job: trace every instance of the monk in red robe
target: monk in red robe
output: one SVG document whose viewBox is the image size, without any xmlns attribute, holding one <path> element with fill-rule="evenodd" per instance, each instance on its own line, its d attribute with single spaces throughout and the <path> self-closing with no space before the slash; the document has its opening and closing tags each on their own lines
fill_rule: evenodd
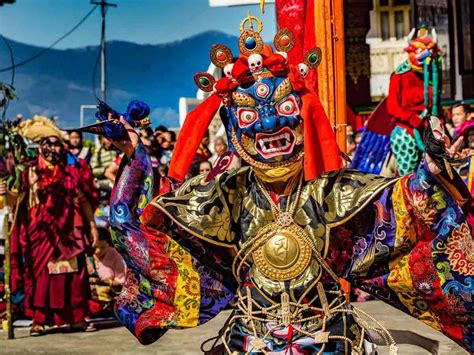
<svg viewBox="0 0 474 355">
<path fill-rule="evenodd" d="M 20 135 L 39 143 L 39 152 L 37 161 L 25 170 L 18 196 L 18 215 L 12 236 L 12 290 L 23 288 L 25 293 L 25 313 L 34 320 L 30 335 L 44 335 L 46 325 L 59 325 L 70 324 L 74 330 L 86 330 L 84 319 L 87 314 L 90 291 L 85 258 L 87 253 L 92 251 L 92 244 L 97 240 L 98 234 L 93 215 L 93 204 L 97 197 L 93 187 L 92 174 L 86 163 L 66 151 L 59 129 L 51 121 L 36 115 L 34 119 L 24 122 L 20 129 Z"/>
</svg>

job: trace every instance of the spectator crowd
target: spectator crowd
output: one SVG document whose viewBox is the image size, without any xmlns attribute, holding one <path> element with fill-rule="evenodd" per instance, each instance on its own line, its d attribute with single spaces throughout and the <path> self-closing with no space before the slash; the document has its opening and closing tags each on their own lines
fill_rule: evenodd
<svg viewBox="0 0 474 355">
<path fill-rule="evenodd" d="M 36 116 L 20 125 L 33 156 L 22 173 L 20 192 L 12 189 L 8 182 L 15 173 L 13 157 L 3 157 L 1 166 L 3 178 L 0 182 L 0 207 L 5 213 L 7 205 L 12 212 L 18 204 L 18 215 L 13 227 L 11 249 L 12 298 L 15 319 L 32 318 L 31 336 L 47 334 L 48 326 L 67 331 L 94 331 L 98 327 L 94 319 L 113 317 L 113 305 L 125 279 L 125 265 L 120 255 L 112 246 L 108 220 L 109 214 L 109 200 L 122 157 L 120 153 L 107 138 L 100 136 L 94 141 L 84 139 L 82 132 L 78 130 L 61 131 L 45 117 Z M 169 187 L 160 186 L 166 179 L 176 140 L 176 132 L 163 126 L 153 129 L 149 127 L 139 129 L 138 133 L 151 158 L 155 179 L 155 195 Z M 216 137 L 212 150 L 208 134 L 201 143 L 188 176 L 207 175 L 219 159 L 227 154 L 228 146 L 225 137 Z M 6 317 L 3 269 L 0 275 L 0 320 Z M 4 265 L 4 248 L 0 252 L 0 265 Z"/>
</svg>

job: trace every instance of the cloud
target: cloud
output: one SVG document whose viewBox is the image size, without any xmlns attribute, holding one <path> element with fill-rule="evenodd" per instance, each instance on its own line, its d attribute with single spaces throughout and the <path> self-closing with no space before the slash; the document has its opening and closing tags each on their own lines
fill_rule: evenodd
<svg viewBox="0 0 474 355">
<path fill-rule="evenodd" d="M 153 127 L 160 125 L 163 125 L 172 128 L 179 127 L 179 116 L 178 112 L 174 109 L 170 107 L 156 107 L 151 111 L 150 117 L 152 120 Z"/>
<path fill-rule="evenodd" d="M 87 93 L 91 92 L 91 88 L 90 87 L 82 86 L 72 82 L 71 82 L 67 84 L 67 88 L 71 90 L 75 90 L 83 92 L 87 92 Z"/>
<path fill-rule="evenodd" d="M 58 111 L 56 109 L 52 109 L 44 107 L 40 105 L 38 105 L 31 103 L 27 103 L 27 108 L 30 115 L 41 115 L 49 117 L 53 116 L 58 114 Z"/>
</svg>

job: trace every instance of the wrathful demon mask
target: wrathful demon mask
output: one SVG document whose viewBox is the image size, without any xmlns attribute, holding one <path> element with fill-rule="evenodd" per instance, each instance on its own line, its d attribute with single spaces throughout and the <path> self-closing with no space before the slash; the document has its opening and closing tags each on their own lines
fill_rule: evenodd
<svg viewBox="0 0 474 355">
<path fill-rule="evenodd" d="M 169 175 L 177 180 L 183 180 L 198 146 L 212 119 L 218 110 L 226 129 L 230 147 L 244 160 L 254 168 L 263 170 L 287 167 L 296 162 L 304 160 L 305 174 L 306 179 L 313 179 L 322 172 L 339 168 L 341 164 L 340 155 L 332 129 L 316 94 L 307 83 L 307 77 L 321 62 L 321 51 L 318 47 L 305 52 L 303 63 L 289 63 L 287 54 L 295 47 L 295 38 L 289 29 L 282 29 L 275 35 L 273 43 L 275 49 L 263 43 L 260 34 L 263 25 L 257 17 L 250 16 L 241 23 L 241 34 L 238 43 L 240 54 L 236 59 L 227 46 L 219 44 L 212 46 L 210 56 L 212 63 L 223 71 L 224 77 L 218 80 L 208 73 L 202 72 L 195 75 L 194 79 L 199 89 L 212 94 L 188 115 L 182 128 L 175 149 Z M 253 22 L 257 22 L 258 30 L 253 30 Z"/>
<path fill-rule="evenodd" d="M 299 95 L 293 91 L 290 78 L 273 77 L 259 80 L 248 87 L 240 86 L 232 93 L 232 104 L 221 111 L 221 117 L 226 121 L 231 142 L 233 147 L 240 152 L 244 159 L 264 163 L 273 163 L 291 160 L 301 155 L 303 151 L 303 128 L 301 116 L 301 100 Z"/>
<path fill-rule="evenodd" d="M 408 46 L 404 49 L 408 54 L 408 59 L 411 66 L 413 70 L 421 72 L 423 69 L 425 61 L 429 58 L 436 59 L 439 54 L 439 50 L 437 46 L 437 37 L 436 30 L 433 28 L 431 31 L 431 35 L 430 37 L 427 25 L 422 24 L 417 32 L 414 27 L 408 36 L 407 39 Z"/>
</svg>

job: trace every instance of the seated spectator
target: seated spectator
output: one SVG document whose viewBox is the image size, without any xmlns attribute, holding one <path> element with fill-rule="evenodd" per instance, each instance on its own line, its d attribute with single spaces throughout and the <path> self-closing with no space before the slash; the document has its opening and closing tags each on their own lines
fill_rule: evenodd
<svg viewBox="0 0 474 355">
<path fill-rule="evenodd" d="M 209 131 L 206 131 L 206 133 L 201 142 L 198 148 L 194 157 L 195 162 L 196 161 L 200 161 L 209 160 L 211 157 L 211 153 L 208 146 L 209 146 L 210 140 L 209 135 Z"/>
<path fill-rule="evenodd" d="M 171 131 L 166 131 L 161 134 L 160 142 L 162 150 L 160 161 L 160 164 L 165 165 L 169 165 L 172 155 L 176 139 L 176 135 L 175 132 Z"/>
<path fill-rule="evenodd" d="M 208 161 L 201 161 L 199 167 L 199 174 L 202 175 L 206 175 L 211 171 L 212 167 L 211 163 Z"/>
<path fill-rule="evenodd" d="M 89 148 L 83 146 L 83 137 L 82 132 L 76 130 L 68 131 L 68 139 L 67 143 L 69 148 L 69 152 L 76 157 L 83 159 L 89 164 L 91 159 L 91 152 Z"/>
<path fill-rule="evenodd" d="M 472 109 L 472 111 L 471 109 L 467 115 L 467 119 L 468 123 L 470 121 L 474 121 L 474 109 Z"/>
<path fill-rule="evenodd" d="M 154 186 L 153 196 L 157 196 L 170 191 L 171 189 L 171 185 L 169 179 L 167 178 L 168 172 L 168 167 L 169 166 L 160 164 L 157 168 L 158 169 L 154 169 L 154 183 L 153 188 Z"/>
<path fill-rule="evenodd" d="M 451 111 L 452 128 L 450 130 L 449 124 L 446 125 L 449 132 L 455 139 L 460 136 L 459 130 L 463 123 L 467 121 L 467 117 L 469 113 L 469 105 L 466 104 L 460 101 L 458 101 L 452 106 Z"/>
<path fill-rule="evenodd" d="M 153 130 L 149 127 L 143 127 L 138 130 L 139 137 L 140 135 L 141 140 L 149 155 L 152 163 L 152 168 L 157 168 L 159 164 L 159 157 L 161 157 L 161 151 L 162 151 L 161 147 L 155 140 L 153 134 Z"/>
<path fill-rule="evenodd" d="M 158 125 L 160 126 L 156 127 L 153 133 L 153 135 L 155 139 L 156 142 L 161 145 L 162 138 L 162 134 L 165 132 L 168 132 L 168 130 L 165 126 L 161 125 Z"/>
<path fill-rule="evenodd" d="M 115 181 L 116 175 L 117 175 L 120 164 L 123 157 L 123 154 L 121 154 L 116 156 L 106 169 L 105 168 L 104 176 L 111 181 Z"/>
<path fill-rule="evenodd" d="M 206 133 L 201 142 L 193 158 L 191 166 L 188 172 L 188 177 L 196 176 L 200 174 L 200 163 L 204 161 L 208 161 L 211 157 L 211 155 L 210 151 L 208 147 L 210 139 L 209 138 L 209 133 L 207 130 Z"/>
<path fill-rule="evenodd" d="M 99 236 L 93 257 L 89 257 L 87 263 L 92 294 L 92 302 L 88 302 L 93 316 L 113 315 L 113 305 L 115 297 L 119 294 L 121 287 L 125 281 L 125 265 L 123 260 L 119 253 L 112 247 L 110 234 L 108 230 L 104 228 L 98 228 Z"/>
<path fill-rule="evenodd" d="M 111 190 L 115 181 L 106 176 L 106 170 L 113 162 L 117 155 L 116 151 L 113 148 L 112 142 L 106 138 L 102 136 L 99 137 L 100 146 L 97 150 L 92 156 L 90 164 L 93 172 L 93 174 L 99 189 Z"/>
<path fill-rule="evenodd" d="M 218 159 L 226 155 L 228 148 L 227 142 L 225 138 L 221 136 L 219 136 L 215 138 L 214 145 L 214 154 L 211 158 L 210 160 L 213 164 L 214 165 Z"/>
<path fill-rule="evenodd" d="M 354 136 L 354 129 L 352 125 L 348 124 L 346 126 L 346 136 Z"/>
<path fill-rule="evenodd" d="M 347 151 L 347 155 L 352 159 L 354 156 L 354 155 L 356 148 L 355 138 L 354 135 L 347 135 L 346 138 Z"/>
</svg>

